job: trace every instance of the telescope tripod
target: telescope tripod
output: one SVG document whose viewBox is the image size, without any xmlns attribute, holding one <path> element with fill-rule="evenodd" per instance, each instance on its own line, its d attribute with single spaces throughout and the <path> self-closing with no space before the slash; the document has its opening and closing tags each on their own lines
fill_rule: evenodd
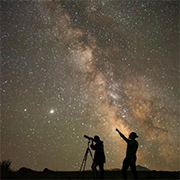
<svg viewBox="0 0 180 180">
<path fill-rule="evenodd" d="M 88 144 L 88 146 L 85 153 L 81 166 L 79 171 L 80 173 L 83 167 L 83 172 L 84 172 L 86 164 L 88 154 L 89 152 L 92 159 L 93 161 L 93 156 L 91 151 L 89 147 L 90 141 L 89 139 Z"/>
</svg>

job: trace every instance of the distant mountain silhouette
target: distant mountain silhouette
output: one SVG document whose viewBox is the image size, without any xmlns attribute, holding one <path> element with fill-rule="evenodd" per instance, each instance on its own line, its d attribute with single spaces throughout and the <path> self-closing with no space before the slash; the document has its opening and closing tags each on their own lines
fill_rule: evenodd
<svg viewBox="0 0 180 180">
<path fill-rule="evenodd" d="M 136 167 L 137 171 L 151 171 L 149 169 L 140 165 L 137 165 Z M 109 170 L 113 171 L 121 171 L 121 169 L 117 168 L 114 168 Z M 130 170 L 129 168 L 128 170 Z"/>
<path fill-rule="evenodd" d="M 29 168 L 23 167 L 22 167 L 16 172 L 25 173 L 38 172 Z M 49 168 L 46 168 L 42 171 L 46 173 L 47 172 L 52 172 L 54 171 L 47 169 Z"/>
<path fill-rule="evenodd" d="M 121 171 L 121 169 L 117 168 L 112 168 L 114 169 L 110 169 L 110 171 Z"/>
<path fill-rule="evenodd" d="M 46 168 L 42 171 L 45 172 L 54 172 L 52 171 L 47 168 Z"/>
<path fill-rule="evenodd" d="M 151 171 L 149 169 L 140 165 L 137 165 L 136 167 L 137 171 Z"/>
<path fill-rule="evenodd" d="M 33 170 L 25 167 L 21 167 L 17 172 L 24 173 L 37 172 Z"/>
<path fill-rule="evenodd" d="M 31 169 L 24 167 L 22 167 L 16 172 L 25 173 L 38 172 Z M 140 165 L 137 165 L 136 167 L 137 171 L 151 171 L 149 169 Z M 114 169 L 110 169 L 110 171 L 121 171 L 121 169 L 119 168 L 112 168 Z M 47 173 L 48 172 L 52 172 L 54 171 L 47 169 L 49 168 L 45 168 L 45 169 L 42 171 Z M 128 170 L 130 170 L 129 168 Z"/>
</svg>

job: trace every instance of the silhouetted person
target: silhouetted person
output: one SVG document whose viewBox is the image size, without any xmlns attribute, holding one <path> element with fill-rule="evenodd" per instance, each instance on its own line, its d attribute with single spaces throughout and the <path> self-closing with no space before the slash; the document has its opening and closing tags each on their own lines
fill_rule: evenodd
<svg viewBox="0 0 180 180">
<path fill-rule="evenodd" d="M 127 170 L 129 167 L 130 166 L 132 172 L 135 180 L 136 179 L 138 178 L 136 168 L 136 154 L 138 147 L 138 142 L 134 139 L 138 137 L 136 133 L 135 132 L 131 132 L 129 136 L 129 139 L 124 136 L 117 128 L 116 130 L 120 135 L 127 143 L 126 157 L 125 158 L 123 162 L 122 172 L 123 174 L 124 179 L 127 179 Z"/>
<path fill-rule="evenodd" d="M 94 159 L 91 167 L 93 171 L 94 179 L 97 179 L 97 171 L 96 167 L 99 166 L 100 172 L 100 178 L 103 179 L 104 177 L 104 167 L 105 159 L 104 148 L 103 141 L 100 140 L 99 136 L 94 136 L 94 139 L 93 138 L 92 143 L 90 147 L 93 149 L 91 150 L 95 150 Z M 93 140 L 95 143 L 94 145 Z"/>
</svg>

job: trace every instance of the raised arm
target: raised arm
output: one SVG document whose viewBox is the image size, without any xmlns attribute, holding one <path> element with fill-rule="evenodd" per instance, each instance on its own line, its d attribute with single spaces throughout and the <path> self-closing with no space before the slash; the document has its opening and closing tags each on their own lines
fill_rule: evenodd
<svg viewBox="0 0 180 180">
<path fill-rule="evenodd" d="M 127 142 L 128 142 L 128 138 L 126 138 L 117 128 L 116 130 L 123 139 Z"/>
</svg>

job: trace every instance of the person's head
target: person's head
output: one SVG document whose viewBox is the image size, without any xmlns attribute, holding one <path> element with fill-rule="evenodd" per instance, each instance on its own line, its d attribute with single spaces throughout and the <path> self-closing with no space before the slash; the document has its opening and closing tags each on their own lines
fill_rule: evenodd
<svg viewBox="0 0 180 180">
<path fill-rule="evenodd" d="M 94 138 L 95 143 L 96 142 L 100 141 L 100 140 L 99 136 L 95 135 Z"/>
<path fill-rule="evenodd" d="M 138 138 L 138 136 L 135 132 L 131 132 L 129 136 L 130 139 L 135 140 L 133 139 Z"/>
</svg>

